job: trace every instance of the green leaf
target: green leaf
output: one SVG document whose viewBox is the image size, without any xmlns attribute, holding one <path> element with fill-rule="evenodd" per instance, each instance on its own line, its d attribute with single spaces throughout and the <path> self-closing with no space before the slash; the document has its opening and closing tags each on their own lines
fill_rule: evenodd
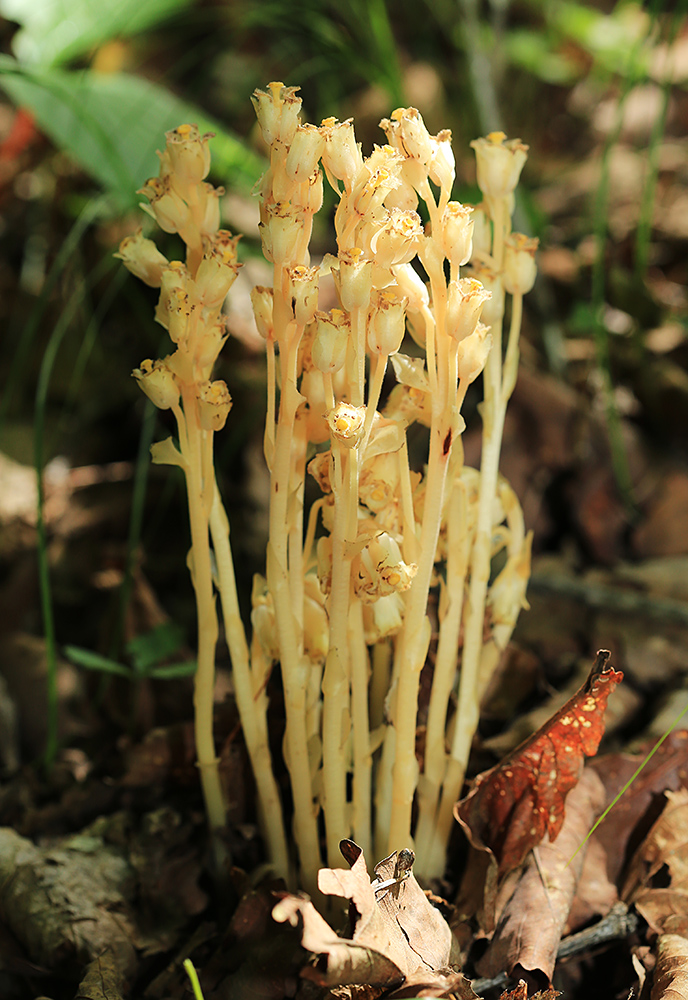
<svg viewBox="0 0 688 1000">
<path fill-rule="evenodd" d="M 63 653 L 69 661 L 84 668 L 125 677 L 132 679 L 132 671 L 121 664 L 85 648 L 69 645 L 64 647 Z"/>
<path fill-rule="evenodd" d="M 86 53 L 112 38 L 131 36 L 157 24 L 177 11 L 190 5 L 191 0 L 0 0 L 0 15 L 23 25 L 12 41 L 13 50 L 20 61 L 44 66 L 60 64 Z"/>
<path fill-rule="evenodd" d="M 154 667 L 150 672 L 150 676 L 157 679 L 173 679 L 191 676 L 196 672 L 196 661 L 187 661 L 165 666 Z"/>
<path fill-rule="evenodd" d="M 180 648 L 184 640 L 184 630 L 174 622 L 169 622 L 160 625 L 148 632 L 131 639 L 126 645 L 126 651 L 132 658 L 135 672 L 139 675 L 147 675 L 151 672 L 151 668 L 174 655 Z"/>
<path fill-rule="evenodd" d="M 184 122 L 196 122 L 201 130 L 216 133 L 211 145 L 213 174 L 228 186 L 249 193 L 266 166 L 265 162 L 242 143 L 240 139 L 209 119 L 196 107 L 180 99 L 162 87 L 133 75 L 47 69 L 24 70 L 10 57 L 0 57 L 0 85 L 16 104 L 30 110 L 44 133 L 115 197 L 119 209 L 133 207 L 138 201 L 136 192 L 150 175 L 157 174 L 159 166 L 156 150 L 164 148 L 164 133 Z"/>
</svg>

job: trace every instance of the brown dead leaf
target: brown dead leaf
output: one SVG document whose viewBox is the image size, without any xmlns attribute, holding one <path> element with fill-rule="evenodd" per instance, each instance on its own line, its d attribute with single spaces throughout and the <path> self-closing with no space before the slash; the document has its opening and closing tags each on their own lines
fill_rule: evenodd
<svg viewBox="0 0 688 1000">
<path fill-rule="evenodd" d="M 304 895 L 285 895 L 272 911 L 277 922 L 303 923 L 302 946 L 319 957 L 316 962 L 302 970 L 302 976 L 322 986 L 364 984 L 381 988 L 403 987 L 392 995 L 398 997 L 413 995 L 448 996 L 455 993 L 467 1000 L 474 995 L 467 981 L 448 967 L 451 944 L 451 931 L 443 917 L 430 903 L 411 872 L 395 884 L 376 890 L 376 884 L 395 878 L 398 856 L 396 852 L 375 867 L 375 880 L 371 881 L 361 849 L 351 841 L 342 841 L 340 848 L 351 869 L 321 869 L 318 884 L 322 894 L 349 899 L 352 923 L 349 939 L 339 937 Z"/>
<path fill-rule="evenodd" d="M 492 977 L 503 971 L 512 972 L 516 966 L 529 972 L 540 970 L 551 983 L 559 945 L 583 865 L 585 851 L 581 850 L 569 865 L 570 860 L 582 842 L 604 804 L 604 788 L 597 774 L 587 767 L 580 780 L 567 799 L 565 820 L 554 845 L 545 839 L 530 856 L 516 888 L 503 909 L 498 927 L 487 951 L 476 967 L 481 976 Z"/>
<path fill-rule="evenodd" d="M 655 932 L 660 934 L 672 931 L 688 932 L 688 790 L 681 789 L 676 792 L 666 791 L 666 805 L 661 815 L 652 827 L 631 861 L 622 894 L 625 899 L 634 903 L 637 909 Z M 659 878 L 665 884 L 659 885 L 655 883 Z M 667 876 L 670 883 L 666 887 Z"/>
<path fill-rule="evenodd" d="M 684 1000 L 688 992 L 688 941 L 685 937 L 674 934 L 665 934 L 660 937 L 657 946 L 657 963 L 654 971 L 653 984 L 649 1000 Z"/>
<path fill-rule="evenodd" d="M 319 956 L 315 964 L 305 967 L 301 973 L 303 977 L 325 987 L 333 987 L 341 985 L 374 985 L 386 989 L 400 984 L 405 976 L 394 962 L 379 952 L 351 940 L 338 937 L 329 925 L 305 895 L 285 895 L 272 910 L 273 918 L 280 923 L 288 922 L 295 927 L 301 919 L 303 926 L 301 943 L 304 949 Z"/>
<path fill-rule="evenodd" d="M 688 785 L 688 730 L 677 730 L 669 735 L 605 819 L 593 836 L 602 844 L 607 856 L 607 871 L 610 881 L 617 882 L 627 858 L 627 847 L 636 829 L 640 827 L 648 810 L 657 796 L 666 790 L 675 790 Z M 588 765 L 597 771 L 606 788 L 608 804 L 627 783 L 645 757 L 653 748 L 653 744 L 647 744 L 637 755 L 623 754 L 610 754 L 595 759 Z"/>
</svg>

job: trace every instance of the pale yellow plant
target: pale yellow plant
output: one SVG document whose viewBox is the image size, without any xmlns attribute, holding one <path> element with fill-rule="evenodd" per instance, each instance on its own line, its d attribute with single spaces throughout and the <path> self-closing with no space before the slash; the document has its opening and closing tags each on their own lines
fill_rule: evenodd
<svg viewBox="0 0 688 1000">
<path fill-rule="evenodd" d="M 199 762 L 212 827 L 223 821 L 212 738 L 212 660 L 217 632 L 210 571 L 209 537 L 216 553 L 219 588 L 241 719 L 256 779 L 263 831 L 274 868 L 288 878 L 297 860 L 301 885 L 314 893 L 322 860 L 318 814 L 323 813 L 327 863 L 338 864 L 340 839 L 352 836 L 370 858 L 415 844 L 419 876 L 442 875 L 454 804 L 460 793 L 483 692 L 525 602 L 531 548 L 518 500 L 497 471 L 505 410 L 516 380 L 523 295 L 533 284 L 535 242 L 510 231 L 515 189 L 528 148 L 497 133 L 475 143 L 483 204 L 474 210 L 450 200 L 455 170 L 449 131 L 431 137 L 416 109 L 399 109 L 381 123 L 388 142 L 364 158 L 350 122 L 301 123 L 298 90 L 275 82 L 252 98 L 271 162 L 259 186 L 263 250 L 273 269 L 272 286 L 252 291 L 257 326 L 266 343 L 268 377 L 264 452 L 270 476 L 270 508 L 265 577 L 254 581 L 250 646 L 239 616 L 227 525 L 212 469 L 212 440 L 229 407 L 225 384 L 208 381 L 224 335 L 219 309 L 236 271 L 236 239 L 216 232 L 216 196 L 205 182 L 208 140 L 187 125 L 169 134 L 159 178 L 145 185 L 152 212 L 163 228 L 180 233 L 187 245 L 186 265 L 170 264 L 140 235 L 120 250 L 127 266 L 162 291 L 157 318 L 167 327 L 178 350 L 162 362 L 145 362 L 135 374 L 155 403 L 176 413 L 180 446 L 157 445 L 153 459 L 181 464 L 187 477 L 192 529 L 192 573 L 199 609 L 199 665 L 196 702 Z M 284 756 L 291 783 L 296 858 L 290 858 L 267 740 L 266 679 L 279 661 L 286 713 Z M 483 372 L 483 458 L 479 472 L 463 465 L 461 409 L 468 387 Z M 323 201 L 323 172 L 338 196 L 335 223 L 337 253 L 313 264 L 308 253 L 313 220 Z M 438 632 L 423 761 L 419 769 L 416 739 L 420 678 L 435 628 Z M 429 429 L 427 460 L 421 470 L 410 467 L 406 431 L 415 421 Z M 339 306 L 327 312 L 318 309 L 321 284 L 334 280 Z M 314 476 L 323 496 L 304 511 L 306 474 Z M 504 345 L 502 331 L 506 294 L 511 295 L 511 319 Z M 437 622 L 427 612 L 431 590 L 440 590 Z M 391 366 L 397 386 L 384 399 L 383 382 Z M 415 343 L 412 355 L 400 353 L 408 328 Z M 450 707 L 460 664 L 458 706 Z M 424 226 L 417 211 L 420 199 L 430 223 Z M 412 832 L 413 800 L 419 817 Z"/>
</svg>

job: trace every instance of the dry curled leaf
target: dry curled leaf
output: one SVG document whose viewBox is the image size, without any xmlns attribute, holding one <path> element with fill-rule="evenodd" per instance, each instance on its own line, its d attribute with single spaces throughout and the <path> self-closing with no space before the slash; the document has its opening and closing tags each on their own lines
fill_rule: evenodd
<svg viewBox="0 0 688 1000">
<path fill-rule="evenodd" d="M 659 938 L 657 946 L 657 963 L 654 971 L 653 984 L 649 1000 L 684 1000 L 688 992 L 688 940 L 682 936 L 674 934 L 664 934 Z"/>
<path fill-rule="evenodd" d="M 547 831 L 550 841 L 555 841 L 563 823 L 566 796 L 579 780 L 584 756 L 595 755 L 603 734 L 604 724 L 603 717 L 609 695 L 624 676 L 608 664 L 610 652 L 600 650 L 586 683 L 549 721 L 497 766 L 478 776 L 471 793 L 455 806 L 455 815 L 464 827 L 474 847 L 492 852 L 498 863 L 500 877 L 520 866 L 531 849 L 539 844 Z"/>
<path fill-rule="evenodd" d="M 375 867 L 375 880 L 371 881 L 362 850 L 348 839 L 339 846 L 351 869 L 320 869 L 318 883 L 322 894 L 349 899 L 352 924 L 349 938 L 339 937 L 304 895 L 285 895 L 274 908 L 272 917 L 279 922 L 303 923 L 302 946 L 319 957 L 316 961 L 302 970 L 302 976 L 326 987 L 365 984 L 387 990 L 396 989 L 389 997 L 457 995 L 465 1000 L 475 997 L 466 978 L 448 968 L 451 945 L 451 931 L 445 920 L 429 901 L 410 870 L 400 878 L 399 854 L 396 852 Z M 391 880 L 394 884 L 380 887 Z"/>
</svg>

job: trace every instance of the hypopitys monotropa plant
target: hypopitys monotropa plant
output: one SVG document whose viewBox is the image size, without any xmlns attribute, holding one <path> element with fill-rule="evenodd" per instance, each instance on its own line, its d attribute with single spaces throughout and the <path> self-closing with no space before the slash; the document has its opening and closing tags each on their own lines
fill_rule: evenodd
<svg viewBox="0 0 688 1000">
<path fill-rule="evenodd" d="M 275 82 L 252 98 L 271 162 L 259 185 L 263 250 L 273 269 L 272 286 L 253 288 L 256 324 L 267 346 L 267 391 L 264 451 L 270 477 L 270 509 L 265 576 L 254 580 L 250 639 L 240 618 L 226 519 L 213 470 L 213 437 L 228 416 L 230 401 L 224 382 L 211 381 L 211 369 L 226 336 L 221 304 L 237 273 L 236 238 L 219 229 L 219 192 L 204 182 L 209 167 L 208 138 L 189 125 L 168 133 L 159 176 L 144 185 L 150 212 L 165 231 L 179 233 L 187 247 L 185 263 L 169 262 L 140 234 L 124 241 L 119 251 L 128 268 L 161 291 L 156 317 L 168 330 L 176 349 L 162 361 L 144 361 L 134 375 L 156 405 L 173 410 L 178 426 L 178 448 L 170 439 L 153 447 L 153 460 L 182 466 L 187 479 L 192 540 L 191 565 L 199 616 L 199 658 L 195 698 L 198 757 L 211 827 L 219 828 L 225 815 L 212 736 L 212 684 L 217 627 L 210 559 L 212 545 L 239 712 L 256 781 L 261 823 L 271 861 L 280 875 L 294 876 L 312 893 L 322 859 L 319 818 L 323 815 L 327 862 L 336 865 L 341 839 L 352 837 L 370 858 L 414 844 L 418 876 L 440 876 L 484 689 L 511 634 L 525 595 L 531 548 L 518 499 L 497 471 L 504 418 L 517 373 L 522 298 L 535 281 L 535 241 L 510 231 L 515 189 L 528 147 L 497 132 L 474 143 L 484 203 L 474 208 L 451 201 L 454 161 L 448 130 L 431 137 L 417 109 L 399 109 L 381 123 L 388 141 L 364 158 L 350 121 L 301 124 L 298 90 Z M 289 848 L 267 737 L 267 681 L 279 661 L 286 717 L 284 757 L 291 784 L 295 854 Z M 461 407 L 469 385 L 483 373 L 483 455 L 480 471 L 463 466 Z M 323 173 L 339 197 L 334 222 L 337 252 L 314 264 L 308 252 L 313 218 L 322 205 Z M 418 763 L 416 735 L 420 677 L 435 629 L 438 634 L 422 761 Z M 428 428 L 427 460 L 421 469 L 410 466 L 406 431 L 415 422 Z M 339 304 L 328 312 L 318 309 L 320 284 L 331 275 Z M 305 480 L 310 473 L 323 495 L 305 511 Z M 436 621 L 427 612 L 430 591 L 439 591 Z M 385 399 L 382 384 L 391 365 L 396 384 Z M 506 294 L 512 298 L 508 332 L 502 333 Z M 420 199 L 430 220 L 424 227 L 417 210 Z M 457 707 L 450 705 L 459 672 Z"/>
</svg>

